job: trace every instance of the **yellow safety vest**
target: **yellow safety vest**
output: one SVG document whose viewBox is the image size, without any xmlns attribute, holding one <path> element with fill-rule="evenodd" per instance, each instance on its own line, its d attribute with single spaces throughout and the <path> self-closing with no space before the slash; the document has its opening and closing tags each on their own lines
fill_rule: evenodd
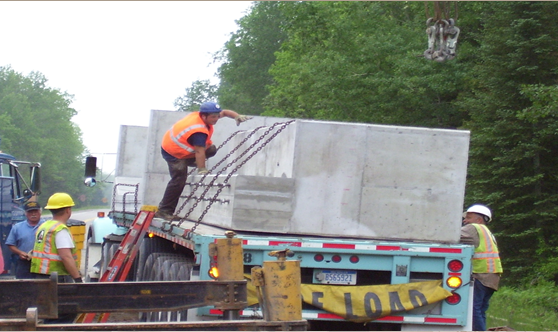
<svg viewBox="0 0 558 332">
<path fill-rule="evenodd" d="M 35 242 L 34 249 L 32 254 L 31 267 L 30 271 L 33 273 L 45 274 L 49 275 L 56 271 L 60 275 L 69 275 L 69 273 L 66 269 L 55 245 L 55 238 L 57 233 L 65 229 L 69 232 L 69 228 L 64 224 L 55 220 L 48 220 L 38 228 L 35 234 Z M 72 254 L 77 265 L 77 255 L 74 241 L 74 248 L 72 248 Z"/>
<path fill-rule="evenodd" d="M 479 246 L 475 250 L 472 261 L 473 265 L 473 273 L 502 273 L 503 271 L 498 249 L 495 238 L 486 225 L 478 224 L 472 224 L 476 229 L 479 235 Z"/>
</svg>

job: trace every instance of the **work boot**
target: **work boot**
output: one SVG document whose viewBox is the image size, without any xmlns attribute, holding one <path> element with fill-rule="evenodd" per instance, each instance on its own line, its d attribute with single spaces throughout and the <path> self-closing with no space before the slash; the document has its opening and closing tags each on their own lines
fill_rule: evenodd
<svg viewBox="0 0 558 332">
<path fill-rule="evenodd" d="M 165 219 L 163 220 L 172 221 L 173 219 L 173 215 L 167 212 L 159 210 L 159 211 L 156 212 L 154 216 L 156 218 Z"/>
</svg>

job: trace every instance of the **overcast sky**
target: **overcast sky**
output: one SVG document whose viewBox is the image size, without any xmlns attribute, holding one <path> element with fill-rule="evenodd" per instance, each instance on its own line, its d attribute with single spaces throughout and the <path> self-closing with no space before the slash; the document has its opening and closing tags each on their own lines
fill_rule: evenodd
<svg viewBox="0 0 558 332">
<path fill-rule="evenodd" d="M 176 97 L 182 96 L 193 81 L 209 79 L 214 83 L 218 82 L 214 75 L 219 64 L 212 64 L 212 54 L 219 50 L 238 28 L 235 21 L 244 16 L 251 5 L 249 1 L 0 1 L 0 66 L 10 66 L 14 70 L 26 76 L 32 71 L 40 72 L 48 79 L 48 86 L 74 95 L 72 106 L 79 113 L 73 120 L 82 130 L 84 143 L 91 152 L 101 158 L 104 169 L 113 167 L 120 124 L 148 126 L 150 109 L 173 110 Z"/>
</svg>

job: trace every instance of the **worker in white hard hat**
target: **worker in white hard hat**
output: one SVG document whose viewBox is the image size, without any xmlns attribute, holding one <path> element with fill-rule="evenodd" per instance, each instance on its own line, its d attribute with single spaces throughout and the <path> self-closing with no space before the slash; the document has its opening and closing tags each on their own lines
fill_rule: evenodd
<svg viewBox="0 0 558 332">
<path fill-rule="evenodd" d="M 468 208 L 463 214 L 463 226 L 461 230 L 461 242 L 474 245 L 475 250 L 472 261 L 474 285 L 473 314 L 473 331 L 486 331 L 486 312 L 489 306 L 490 299 L 494 292 L 498 290 L 499 283 L 501 274 L 503 270 L 496 241 L 493 235 L 486 225 L 492 221 L 492 214 L 489 208 L 480 204 L 475 204 Z"/>
</svg>

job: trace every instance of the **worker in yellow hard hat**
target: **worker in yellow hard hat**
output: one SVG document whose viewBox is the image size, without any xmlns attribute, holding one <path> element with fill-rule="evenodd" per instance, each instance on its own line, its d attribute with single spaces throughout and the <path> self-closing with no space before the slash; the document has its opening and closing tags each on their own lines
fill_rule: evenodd
<svg viewBox="0 0 558 332">
<path fill-rule="evenodd" d="M 35 234 L 35 242 L 31 262 L 31 272 L 36 274 L 38 278 L 50 278 L 50 275 L 55 272 L 58 274 L 58 282 L 65 283 L 69 283 L 74 282 L 79 283 L 83 282 L 79 270 L 76 247 L 75 242 L 69 229 L 67 223 L 72 214 L 72 207 L 76 205 L 70 195 L 66 193 L 55 193 L 49 198 L 45 209 L 49 209 L 52 214 L 52 220 L 45 221 L 37 230 Z M 75 314 L 70 314 L 66 316 L 59 315 L 59 319 L 50 321 L 50 323 L 71 323 L 75 318 Z"/>
<path fill-rule="evenodd" d="M 55 193 L 49 199 L 46 208 L 52 212 L 53 219 L 47 221 L 36 230 L 35 237 L 35 243 L 32 256 L 31 267 L 31 272 L 45 276 L 48 276 L 54 272 L 58 272 L 59 282 L 72 282 L 68 278 L 69 275 L 75 282 L 81 282 L 81 278 L 77 262 L 76 248 L 74 240 L 70 231 L 67 226 L 67 222 L 70 218 L 72 213 L 72 206 L 76 206 L 73 200 L 67 193 Z"/>
</svg>

